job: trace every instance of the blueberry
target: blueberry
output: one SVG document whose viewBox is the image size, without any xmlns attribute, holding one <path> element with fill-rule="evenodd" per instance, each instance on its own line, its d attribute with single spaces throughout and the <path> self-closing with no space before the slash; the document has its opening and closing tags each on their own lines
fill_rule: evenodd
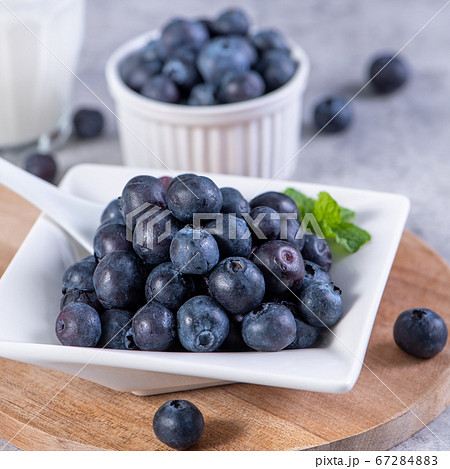
<svg viewBox="0 0 450 469">
<path fill-rule="evenodd" d="M 173 179 L 172 177 L 168 176 L 162 176 L 164 177 L 160 177 L 159 180 L 164 185 L 166 192 L 170 184 Z"/>
<path fill-rule="evenodd" d="M 295 213 L 297 216 L 297 220 L 300 220 L 300 214 L 297 205 L 293 199 L 285 194 L 278 192 L 270 191 L 261 194 L 253 198 L 250 202 L 250 207 L 253 208 L 260 206 L 265 206 L 270 207 L 276 211 L 281 214 L 288 214 Z"/>
<path fill-rule="evenodd" d="M 325 239 L 321 238 L 314 234 L 305 234 L 303 238 L 304 238 L 304 246 L 302 252 L 303 258 L 312 262 L 319 265 L 322 269 L 328 272 L 332 264 L 332 254 L 328 244 Z"/>
<path fill-rule="evenodd" d="M 247 224 L 243 219 L 234 216 L 230 214 L 218 214 L 218 219 L 210 222 L 205 225 L 205 229 L 211 234 L 213 235 L 218 245 L 221 257 L 239 256 L 246 257 L 251 253 L 252 243 L 251 233 Z"/>
<path fill-rule="evenodd" d="M 413 356 L 420 358 L 429 358 L 433 357 L 443 350 L 447 341 L 448 335 L 447 327 L 444 321 L 438 314 L 431 310 L 424 308 L 417 308 L 404 311 L 398 317 L 395 322 L 393 331 L 396 344 L 405 352 Z"/>
<path fill-rule="evenodd" d="M 102 330 L 101 336 L 97 346 L 102 348 L 117 349 L 129 349 L 129 343 L 127 338 L 127 334 L 133 317 L 133 313 L 129 311 L 117 309 L 111 309 L 102 313 L 100 317 Z"/>
<path fill-rule="evenodd" d="M 341 294 L 341 290 L 333 284 L 325 283 L 311 283 L 301 290 L 299 297 L 299 303 L 297 306 L 297 312 L 301 319 L 308 324 L 315 327 L 330 327 L 337 323 L 342 316 L 343 312 L 343 308 Z"/>
<path fill-rule="evenodd" d="M 220 212 L 222 205 L 222 195 L 216 184 L 210 179 L 203 176 L 190 175 L 182 178 L 175 178 L 170 185 L 167 192 L 167 203 L 169 208 L 175 217 L 184 222 L 193 222 L 193 213 L 215 213 Z"/>
<path fill-rule="evenodd" d="M 151 99 L 168 103 L 176 103 L 179 101 L 180 97 L 179 91 L 175 83 L 171 79 L 166 76 L 162 75 L 156 75 L 149 78 L 142 87 L 140 91 L 142 95 Z"/>
<path fill-rule="evenodd" d="M 225 340 L 219 348 L 218 351 L 223 352 L 242 352 L 251 350 L 248 346 L 244 341 L 242 337 L 242 321 L 239 322 L 235 320 L 231 320 L 229 324 L 229 332 Z"/>
<path fill-rule="evenodd" d="M 285 51 L 273 49 L 265 53 L 256 67 L 265 81 L 267 93 L 279 88 L 288 82 L 293 76 L 297 68 L 297 64 Z"/>
<path fill-rule="evenodd" d="M 294 340 L 291 344 L 286 347 L 288 349 L 299 349 L 310 348 L 314 346 L 317 342 L 320 334 L 320 329 L 316 327 L 311 326 L 307 324 L 298 318 L 294 317 L 296 325 L 296 336 Z"/>
<path fill-rule="evenodd" d="M 38 153 L 34 153 L 27 157 L 25 164 L 25 169 L 26 171 L 51 183 L 54 181 L 56 174 L 57 168 L 56 163 L 53 157 L 49 154 Z"/>
<path fill-rule="evenodd" d="M 268 240 L 273 240 L 278 238 L 280 234 L 281 224 L 280 214 L 268 206 L 259 206 L 252 209 L 248 217 L 246 215 L 244 218 L 248 223 L 253 232 L 253 238 L 256 243 L 261 243 Z"/>
<path fill-rule="evenodd" d="M 260 54 L 272 49 L 289 50 L 289 49 L 283 36 L 279 31 L 272 29 L 263 29 L 256 33 L 252 38 L 252 42 Z"/>
<path fill-rule="evenodd" d="M 94 291 L 93 280 L 93 274 L 97 265 L 95 261 L 83 260 L 72 264 L 65 272 L 62 281 L 62 293 L 65 294 L 73 290 L 90 291 Z"/>
<path fill-rule="evenodd" d="M 139 309 L 132 321 L 132 330 L 134 342 L 139 349 L 150 351 L 162 351 L 167 350 L 174 340 L 175 334 L 175 320 L 172 312 L 160 303 L 156 301 L 149 301 L 146 305 Z"/>
<path fill-rule="evenodd" d="M 274 297 L 281 297 L 287 294 L 292 290 L 297 291 L 303 283 L 305 272 L 303 258 L 299 251 L 291 244 L 287 242 L 279 240 L 273 240 L 265 243 L 258 247 L 252 254 L 250 258 L 262 272 L 264 276 L 266 287 L 266 293 Z"/>
<path fill-rule="evenodd" d="M 233 74 L 241 73 L 249 70 L 252 64 L 256 60 L 257 54 L 253 47 L 245 38 L 234 36 L 229 37 L 217 37 L 210 41 L 200 52 L 197 58 L 197 67 L 205 82 L 211 83 L 215 85 L 219 85 L 224 76 L 228 73 Z"/>
<path fill-rule="evenodd" d="M 149 275 L 146 282 L 145 291 L 147 301 L 155 300 L 162 304 L 170 310 L 175 311 L 190 298 L 195 294 L 195 285 L 193 280 L 189 275 L 185 275 L 179 272 L 171 262 L 167 262 L 159 265 L 154 268 Z"/>
<path fill-rule="evenodd" d="M 299 223 L 294 219 L 281 216 L 281 226 L 279 239 L 284 240 L 292 244 L 301 252 L 304 246 L 304 234 L 302 229 Z"/>
<path fill-rule="evenodd" d="M 95 291 L 84 291 L 75 289 L 68 292 L 61 298 L 60 305 L 60 311 L 66 306 L 72 303 L 82 303 L 86 304 L 90 306 L 100 313 L 104 309 L 99 302 Z"/>
<path fill-rule="evenodd" d="M 317 264 L 308 260 L 304 259 L 305 271 L 305 276 L 304 281 L 302 285 L 302 289 L 312 283 L 326 283 L 330 284 L 332 283 L 330 275 Z"/>
<path fill-rule="evenodd" d="M 75 133 L 78 138 L 83 139 L 91 139 L 97 137 L 102 133 L 104 126 L 104 119 L 103 115 L 99 110 L 93 109 L 80 109 L 74 114 L 73 119 L 73 124 Z"/>
<path fill-rule="evenodd" d="M 229 320 L 226 313 L 215 300 L 207 296 L 197 296 L 192 298 L 182 305 L 177 313 L 178 337 L 181 343 L 186 350 L 193 352 L 211 352 L 216 350 L 224 341 L 229 331 Z"/>
<path fill-rule="evenodd" d="M 224 36 L 229 35 L 235 35 L 246 36 L 248 32 L 249 28 L 249 21 L 245 13 L 240 9 L 233 8 L 223 12 L 219 16 L 212 24 L 212 28 L 215 34 Z"/>
<path fill-rule="evenodd" d="M 201 229 L 193 229 L 192 227 L 186 226 L 175 235 L 170 246 L 170 258 L 176 269 L 183 273 L 200 275 L 208 272 L 217 265 L 220 257 L 219 249 L 214 237 L 205 230 Z"/>
<path fill-rule="evenodd" d="M 201 22 L 182 19 L 174 19 L 164 27 L 161 36 L 161 42 L 169 55 L 181 47 L 187 47 L 195 51 L 199 51 L 207 42 L 209 38 L 209 33 L 206 27 Z"/>
<path fill-rule="evenodd" d="M 101 218 L 101 224 L 110 223 L 108 222 L 117 223 L 124 223 L 120 196 L 110 202 L 106 207 L 102 213 Z"/>
<path fill-rule="evenodd" d="M 398 56 L 388 55 L 383 55 L 374 59 L 370 65 L 369 72 L 369 76 L 371 80 L 371 84 L 377 93 L 381 94 L 385 94 L 393 92 L 400 88 L 408 81 L 410 74 L 409 66 Z"/>
<path fill-rule="evenodd" d="M 230 257 L 220 262 L 210 274 L 208 283 L 211 296 L 232 315 L 242 315 L 248 313 L 259 305 L 263 299 L 265 292 L 265 284 L 263 275 L 253 262 L 243 257 Z"/>
<path fill-rule="evenodd" d="M 351 107 L 344 98 L 337 96 L 330 96 L 318 103 L 315 108 L 314 113 L 314 121 L 317 129 L 327 133 L 334 133 L 342 131 L 348 127 L 352 120 L 352 114 Z"/>
<path fill-rule="evenodd" d="M 264 81 L 258 72 L 251 70 L 229 75 L 221 81 L 218 92 L 218 98 L 221 103 L 231 103 L 254 99 L 264 94 L 265 89 L 265 85 Z"/>
<path fill-rule="evenodd" d="M 199 82 L 200 78 L 196 69 L 195 64 L 184 61 L 180 59 L 172 59 L 166 62 L 162 70 L 162 74 L 167 77 L 171 79 L 176 85 L 184 89 L 189 90 L 195 85 Z"/>
<path fill-rule="evenodd" d="M 221 191 L 223 200 L 222 209 L 221 208 L 222 213 L 229 213 L 234 214 L 239 217 L 242 217 L 242 214 L 250 212 L 250 206 L 246 199 L 242 195 L 238 190 L 230 187 L 224 187 L 220 189 Z"/>
<path fill-rule="evenodd" d="M 136 92 L 140 92 L 145 83 L 152 77 L 160 73 L 162 69 L 163 64 L 161 60 L 157 59 L 146 61 L 140 61 L 133 66 L 125 73 L 123 78 L 126 85 Z"/>
<path fill-rule="evenodd" d="M 146 217 L 144 216 L 139 218 L 133 233 L 133 247 L 135 252 L 139 256 L 146 266 L 153 266 L 170 260 L 170 256 L 169 252 L 171 243 L 175 235 L 180 230 L 180 223 L 167 211 L 156 213 L 156 216 Z"/>
<path fill-rule="evenodd" d="M 263 303 L 256 309 L 245 316 L 242 323 L 242 335 L 245 342 L 248 346 L 256 350 L 270 352 L 279 351 L 285 348 L 295 340 L 296 336 L 296 325 L 293 314 L 286 306 L 276 303 Z"/>
<path fill-rule="evenodd" d="M 164 46 L 160 40 L 152 40 L 148 42 L 140 52 L 140 57 L 143 62 L 148 62 L 159 59 L 160 60 L 165 60 L 166 56 L 166 52 Z"/>
<path fill-rule="evenodd" d="M 144 303 L 144 290 L 145 278 L 143 275 L 142 266 L 136 255 L 132 253 L 124 251 L 117 251 L 106 255 L 99 263 L 94 273 L 93 280 L 95 291 L 100 302 L 105 309 L 127 309 L 134 310 Z"/>
<path fill-rule="evenodd" d="M 188 105 L 197 106 L 202 106 L 213 105 L 217 104 L 216 95 L 216 87 L 209 83 L 201 83 L 194 86 L 191 90 L 188 100 Z"/>
<path fill-rule="evenodd" d="M 195 64 L 197 56 L 197 51 L 188 46 L 183 46 L 171 52 L 168 56 L 167 60 L 180 60 L 187 64 L 195 67 Z"/>
<path fill-rule="evenodd" d="M 195 405 L 188 401 L 184 400 L 172 400 L 167 402 L 159 408 L 155 414 L 153 421 L 153 429 L 156 436 L 162 443 L 174 449 L 183 450 L 190 448 L 199 440 L 203 432 L 204 426 L 204 420 L 201 412 Z"/>
<path fill-rule="evenodd" d="M 62 310 L 57 319 L 55 330 L 58 340 L 64 345 L 70 346 L 93 347 L 98 343 L 101 335 L 101 324 L 99 314 L 91 307 L 83 303 L 71 303 Z"/>
<path fill-rule="evenodd" d="M 94 248 L 94 253 L 97 259 L 100 260 L 106 255 L 112 252 L 119 251 L 126 251 L 133 252 L 133 245 L 127 238 L 126 227 L 123 223 L 111 223 L 100 226 L 95 233 L 93 244 Z"/>
</svg>

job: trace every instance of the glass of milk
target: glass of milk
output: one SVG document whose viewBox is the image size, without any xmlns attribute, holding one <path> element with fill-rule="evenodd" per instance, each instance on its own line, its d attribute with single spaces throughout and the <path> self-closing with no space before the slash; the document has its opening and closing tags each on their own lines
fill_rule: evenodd
<svg viewBox="0 0 450 469">
<path fill-rule="evenodd" d="M 71 93 L 84 31 L 84 20 L 85 0 L 1 0 L 0 5 L 0 155 L 22 151 L 33 146 L 42 151 L 49 151 L 57 142 L 61 143 L 70 134 Z"/>
</svg>

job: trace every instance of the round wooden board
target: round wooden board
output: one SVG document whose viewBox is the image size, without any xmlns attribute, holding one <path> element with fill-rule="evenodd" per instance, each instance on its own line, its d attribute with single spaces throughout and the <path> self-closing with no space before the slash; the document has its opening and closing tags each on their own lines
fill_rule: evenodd
<svg viewBox="0 0 450 469">
<path fill-rule="evenodd" d="M 119 393 L 76 377 L 64 388 L 71 376 L 0 358 L 0 436 L 7 441 L 19 432 L 11 443 L 25 450 L 167 450 L 154 436 L 151 422 L 156 409 L 170 398 L 183 398 L 194 402 L 202 411 L 206 422 L 204 434 L 194 450 L 286 450 L 309 449 L 356 450 L 383 450 L 402 442 L 437 416 L 448 406 L 450 399 L 450 346 L 432 360 L 421 360 L 407 355 L 397 348 L 392 337 L 393 324 L 399 312 L 412 307 L 424 306 L 438 311 L 450 325 L 450 269 L 438 254 L 412 234 L 405 232 L 380 307 L 361 374 L 353 390 L 344 395 L 324 394 L 244 384 L 236 384 L 155 396 L 140 397 L 127 393 Z M 0 273 L 4 270 L 36 217 L 37 211 L 18 197 L 0 186 L 0 212 L 3 222 L 0 228 Z"/>
</svg>

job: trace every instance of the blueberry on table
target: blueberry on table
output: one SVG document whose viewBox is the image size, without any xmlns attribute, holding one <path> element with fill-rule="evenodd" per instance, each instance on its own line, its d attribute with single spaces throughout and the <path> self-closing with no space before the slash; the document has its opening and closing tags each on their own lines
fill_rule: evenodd
<svg viewBox="0 0 450 469">
<path fill-rule="evenodd" d="M 162 304 L 169 309 L 173 311 L 177 311 L 181 305 L 194 295 L 195 291 L 195 285 L 193 279 L 188 275 L 183 274 L 170 262 L 166 262 L 155 267 L 150 273 L 147 279 L 145 287 L 145 293 L 147 301 L 151 301 L 155 300 Z"/>
<path fill-rule="evenodd" d="M 65 294 L 73 290 L 90 291 L 94 291 L 93 280 L 93 275 L 97 265 L 95 260 L 82 260 L 71 265 L 64 273 L 62 281 L 62 293 Z"/>
<path fill-rule="evenodd" d="M 142 95 L 151 99 L 168 103 L 177 103 L 180 98 L 180 94 L 178 89 L 176 85 L 172 79 L 166 76 L 162 75 L 156 75 L 151 77 L 145 82 L 140 91 Z"/>
<path fill-rule="evenodd" d="M 218 98 L 221 103 L 234 103 L 253 99 L 263 95 L 265 91 L 265 82 L 259 73 L 252 70 L 250 70 L 234 74 L 230 74 L 221 81 L 218 91 Z"/>
<path fill-rule="evenodd" d="M 213 299 L 207 296 L 197 296 L 192 298 L 182 305 L 177 313 L 177 322 L 178 338 L 185 349 L 192 352 L 212 352 L 219 348 L 227 336 L 229 331 L 229 319 L 223 308 Z"/>
<path fill-rule="evenodd" d="M 330 275 L 317 264 L 308 260 L 304 259 L 305 271 L 305 277 L 302 286 L 303 289 L 312 283 L 326 283 L 331 284 L 332 282 Z"/>
<path fill-rule="evenodd" d="M 168 55 L 171 54 L 181 47 L 186 47 L 194 51 L 198 51 L 206 44 L 209 39 L 209 33 L 205 25 L 198 21 L 193 21 L 182 19 L 175 19 L 171 21 L 163 28 L 160 41 Z"/>
<path fill-rule="evenodd" d="M 246 215 L 245 219 L 252 230 L 253 238 L 256 243 L 262 243 L 268 240 L 275 240 L 280 236 L 281 224 L 280 214 L 270 207 L 264 206 L 259 206 L 252 209 L 248 217 Z"/>
<path fill-rule="evenodd" d="M 171 311 L 163 305 L 157 301 L 154 300 L 149 302 L 144 306 L 138 310 L 132 321 L 132 331 L 134 342 L 139 349 L 149 351 L 163 351 L 168 349 L 172 343 L 175 337 L 175 320 Z"/>
<path fill-rule="evenodd" d="M 256 68 L 263 78 L 265 82 L 267 92 L 273 91 L 279 88 L 288 82 L 293 76 L 297 68 L 297 63 L 284 50 L 272 49 L 265 53 Z"/>
<path fill-rule="evenodd" d="M 103 115 L 99 110 L 93 109 L 80 109 L 74 114 L 73 119 L 73 124 L 75 133 L 78 138 L 83 139 L 91 139 L 96 137 L 100 135 L 103 130 L 104 126 L 104 119 Z"/>
<path fill-rule="evenodd" d="M 63 345 L 69 346 L 92 347 L 96 346 L 101 336 L 101 323 L 99 315 L 96 310 L 84 303 L 71 303 L 65 307 L 60 313 L 56 321 L 55 331 L 58 339 Z"/>
<path fill-rule="evenodd" d="M 242 214 L 251 212 L 250 206 L 248 202 L 237 189 L 230 187 L 224 187 L 220 189 L 222 194 L 223 202 L 221 212 L 226 213 L 234 214 L 238 217 L 242 217 Z"/>
<path fill-rule="evenodd" d="M 371 84 L 377 93 L 382 94 L 387 94 L 395 91 L 403 86 L 408 81 L 410 74 L 409 66 L 398 56 L 390 55 L 383 55 L 374 59 L 370 65 L 369 72 L 369 76 L 371 80 Z"/>
<path fill-rule="evenodd" d="M 101 336 L 97 346 L 102 348 L 117 349 L 129 349 L 127 334 L 133 317 L 133 313 L 129 311 L 117 309 L 110 309 L 102 313 L 100 317 L 102 330 Z"/>
<path fill-rule="evenodd" d="M 172 400 L 167 402 L 159 408 L 155 414 L 153 421 L 153 429 L 156 436 L 161 442 L 170 447 L 179 450 L 184 450 L 193 446 L 200 438 L 203 432 L 204 426 L 204 420 L 201 412 L 195 405 L 188 401 L 184 400 Z"/>
<path fill-rule="evenodd" d="M 114 199 L 107 205 L 102 213 L 101 218 L 101 224 L 111 223 L 124 223 L 124 221 L 121 204 L 121 198 L 119 197 Z"/>
<path fill-rule="evenodd" d="M 193 106 L 205 106 L 218 104 L 216 97 L 216 86 L 209 83 L 199 83 L 192 88 L 188 99 L 187 104 Z"/>
<path fill-rule="evenodd" d="M 323 238 L 321 238 L 314 234 L 304 234 L 304 246 L 302 252 L 303 258 L 312 262 L 320 266 L 324 270 L 328 272 L 332 264 L 332 254 L 327 241 Z"/>
<path fill-rule="evenodd" d="M 252 42 L 260 54 L 264 54 L 267 50 L 277 49 L 289 51 L 289 48 L 286 43 L 284 36 L 278 31 L 274 29 L 264 29 L 257 32 L 252 38 Z"/>
<path fill-rule="evenodd" d="M 38 153 L 34 153 L 29 155 L 25 161 L 25 169 L 26 171 L 51 183 L 54 181 L 56 175 L 57 167 L 56 163 L 53 157 L 49 154 Z"/>
<path fill-rule="evenodd" d="M 85 291 L 74 289 L 65 294 L 61 299 L 60 304 L 60 311 L 66 306 L 72 303 L 83 303 L 88 305 L 95 309 L 99 313 L 103 311 L 103 308 L 98 299 L 95 291 Z"/>
<path fill-rule="evenodd" d="M 263 303 L 253 311 L 247 314 L 242 321 L 242 335 L 246 344 L 254 350 L 270 352 L 279 351 L 285 348 L 295 340 L 296 336 L 296 324 L 292 312 L 284 305 L 277 303 Z"/>
<path fill-rule="evenodd" d="M 245 12 L 240 9 L 234 8 L 225 11 L 219 15 L 219 17 L 212 23 L 211 27 L 215 34 L 223 36 L 230 35 L 235 35 L 246 36 L 248 32 L 249 28 L 249 21 Z"/>
<path fill-rule="evenodd" d="M 448 335 L 447 327 L 443 319 L 438 314 L 431 310 L 424 308 L 417 308 L 404 311 L 398 317 L 394 325 L 394 339 L 397 345 L 404 351 L 409 354 L 419 358 L 429 358 L 433 357 L 443 350 L 447 341 Z"/>
<path fill-rule="evenodd" d="M 318 103 L 314 110 L 314 121 L 317 129 L 327 133 L 336 133 L 344 130 L 351 124 L 352 118 L 352 111 L 350 106 L 344 98 L 337 96 L 330 96 Z"/>
<path fill-rule="evenodd" d="M 247 259 L 242 257 L 230 257 L 220 262 L 210 274 L 208 285 L 211 296 L 233 316 L 246 314 L 258 306 L 263 299 L 265 292 L 265 285 L 264 278 L 261 272 L 254 263 Z"/>
<path fill-rule="evenodd" d="M 294 213 L 298 216 L 296 218 L 299 222 L 300 218 L 300 214 L 297 205 L 293 199 L 287 195 L 282 193 L 273 191 L 269 191 L 261 194 L 253 198 L 250 202 L 250 207 L 253 208 L 260 206 L 266 206 L 271 208 L 281 214 L 289 214 Z"/>
<path fill-rule="evenodd" d="M 112 252 L 119 251 L 126 251 L 133 252 L 133 244 L 127 239 L 126 226 L 122 223 L 111 223 L 113 222 L 99 226 L 94 236 L 93 247 L 94 245 L 94 254 L 99 261 L 106 255 Z"/>
<path fill-rule="evenodd" d="M 170 258 L 176 269 L 183 273 L 201 275 L 207 273 L 215 267 L 219 261 L 220 255 L 217 243 L 213 236 L 203 229 L 194 229 L 190 226 L 186 226 L 175 235 L 170 246 Z"/>
<path fill-rule="evenodd" d="M 325 283 L 311 283 L 301 290 L 299 297 L 299 301 L 296 310 L 301 319 L 308 324 L 312 326 L 321 328 L 326 327 L 330 327 L 337 323 L 342 316 L 343 312 L 343 307 L 341 294 L 341 290 L 333 284 Z"/>
</svg>

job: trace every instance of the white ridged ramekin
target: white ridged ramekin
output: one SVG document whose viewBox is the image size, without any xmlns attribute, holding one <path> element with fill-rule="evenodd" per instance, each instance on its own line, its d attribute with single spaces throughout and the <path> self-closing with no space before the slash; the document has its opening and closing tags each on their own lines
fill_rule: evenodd
<svg viewBox="0 0 450 469">
<path fill-rule="evenodd" d="M 106 66 L 106 74 L 109 90 L 114 100 L 123 160 L 126 165 L 165 168 L 172 170 L 202 171 L 270 178 L 280 171 L 299 149 L 301 129 L 302 99 L 309 75 L 309 59 L 303 49 L 297 46 L 293 46 L 293 55 L 299 64 L 295 75 L 282 87 L 261 97 L 243 102 L 210 106 L 192 106 L 164 103 L 144 97 L 126 86 L 120 75 L 120 68 L 126 58 L 140 49 L 151 39 L 156 37 L 158 33 L 152 32 L 140 36 L 124 44 L 111 55 Z M 286 177 L 282 170 L 277 177 Z"/>
</svg>

